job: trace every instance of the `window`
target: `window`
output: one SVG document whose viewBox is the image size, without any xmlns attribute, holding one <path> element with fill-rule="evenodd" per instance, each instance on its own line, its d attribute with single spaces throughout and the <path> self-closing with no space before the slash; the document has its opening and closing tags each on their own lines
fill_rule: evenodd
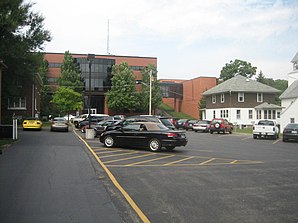
<svg viewBox="0 0 298 223">
<path fill-rule="evenodd" d="M 26 98 L 24 97 L 10 97 L 8 100 L 8 109 L 13 110 L 26 110 Z"/>
<path fill-rule="evenodd" d="M 249 116 L 248 114 L 249 118 L 248 116 L 249 119 L 253 119 L 253 110 L 249 110 Z"/>
<path fill-rule="evenodd" d="M 216 95 L 212 95 L 212 103 L 215 104 L 216 102 Z"/>
<path fill-rule="evenodd" d="M 257 93 L 257 102 L 263 102 L 263 93 Z"/>
<path fill-rule="evenodd" d="M 271 116 L 272 112 L 271 110 L 268 110 L 268 119 L 272 119 L 272 114 Z"/>
<path fill-rule="evenodd" d="M 242 111 L 238 110 L 236 112 L 236 117 L 237 119 L 241 119 L 241 112 Z"/>
<path fill-rule="evenodd" d="M 244 92 L 238 92 L 238 102 L 244 102 Z"/>
<path fill-rule="evenodd" d="M 280 118 L 280 112 L 277 112 L 277 118 Z"/>
<path fill-rule="evenodd" d="M 221 103 L 224 103 L 225 101 L 225 95 L 223 94 L 221 94 Z"/>
<path fill-rule="evenodd" d="M 295 118 L 290 118 L 290 123 L 295 123 Z"/>
<path fill-rule="evenodd" d="M 272 119 L 276 119 L 276 110 L 273 110 L 272 113 Z"/>
<path fill-rule="evenodd" d="M 268 118 L 267 111 L 268 110 L 264 110 L 264 119 L 267 119 Z"/>
<path fill-rule="evenodd" d="M 221 118 L 228 118 L 229 115 L 228 110 L 223 110 L 219 111 L 221 112 Z"/>
<path fill-rule="evenodd" d="M 257 119 L 262 119 L 262 117 L 261 112 L 262 114 L 261 110 L 257 110 Z"/>
<path fill-rule="evenodd" d="M 216 112 L 217 111 L 213 110 L 213 118 L 216 118 Z"/>
</svg>

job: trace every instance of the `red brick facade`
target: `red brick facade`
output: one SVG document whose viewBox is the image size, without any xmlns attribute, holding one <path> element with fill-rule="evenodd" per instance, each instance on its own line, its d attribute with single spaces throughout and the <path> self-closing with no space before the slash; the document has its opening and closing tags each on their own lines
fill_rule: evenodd
<svg viewBox="0 0 298 223">
<path fill-rule="evenodd" d="M 160 82 L 182 83 L 183 87 L 183 99 L 169 98 L 163 98 L 163 102 L 175 109 L 176 112 L 182 112 L 191 116 L 195 118 L 199 119 L 199 105 L 198 105 L 202 97 L 202 93 L 207 90 L 216 86 L 217 80 L 217 78 L 213 77 L 199 77 L 189 80 L 174 80 L 176 79 L 171 80 L 167 79 L 167 80 L 162 79 Z"/>
</svg>

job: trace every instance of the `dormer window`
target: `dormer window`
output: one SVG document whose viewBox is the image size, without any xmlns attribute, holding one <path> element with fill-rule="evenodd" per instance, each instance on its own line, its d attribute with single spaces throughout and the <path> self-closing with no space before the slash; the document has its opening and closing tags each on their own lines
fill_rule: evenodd
<svg viewBox="0 0 298 223">
<path fill-rule="evenodd" d="M 263 93 L 257 93 L 257 102 L 263 102 Z"/>
<path fill-rule="evenodd" d="M 244 102 L 244 92 L 238 92 L 238 102 Z"/>
</svg>

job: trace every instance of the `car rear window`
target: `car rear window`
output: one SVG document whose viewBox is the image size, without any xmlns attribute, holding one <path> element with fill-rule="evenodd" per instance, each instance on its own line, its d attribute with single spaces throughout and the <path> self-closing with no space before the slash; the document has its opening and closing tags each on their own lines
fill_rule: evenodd
<svg viewBox="0 0 298 223">
<path fill-rule="evenodd" d="M 224 121 L 220 119 L 216 119 L 212 121 L 212 124 L 217 123 L 222 123 Z"/>
<path fill-rule="evenodd" d="M 289 124 L 285 127 L 288 129 L 298 129 L 298 124 Z"/>
</svg>

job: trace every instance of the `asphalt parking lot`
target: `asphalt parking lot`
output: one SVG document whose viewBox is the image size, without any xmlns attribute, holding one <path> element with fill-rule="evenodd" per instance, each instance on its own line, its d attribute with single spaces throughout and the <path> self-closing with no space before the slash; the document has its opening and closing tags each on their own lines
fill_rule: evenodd
<svg viewBox="0 0 298 223">
<path fill-rule="evenodd" d="M 117 148 L 107 149 L 97 140 L 86 140 L 93 153 L 111 173 L 139 208 L 149 221 L 154 222 L 298 222 L 298 214 L 296 210 L 298 203 L 298 142 L 285 143 L 281 140 L 253 139 L 251 135 L 237 134 L 219 134 L 199 133 L 189 131 L 187 134 L 189 141 L 186 147 L 178 147 L 172 152 L 163 151 L 155 153 L 142 149 Z"/>
</svg>

